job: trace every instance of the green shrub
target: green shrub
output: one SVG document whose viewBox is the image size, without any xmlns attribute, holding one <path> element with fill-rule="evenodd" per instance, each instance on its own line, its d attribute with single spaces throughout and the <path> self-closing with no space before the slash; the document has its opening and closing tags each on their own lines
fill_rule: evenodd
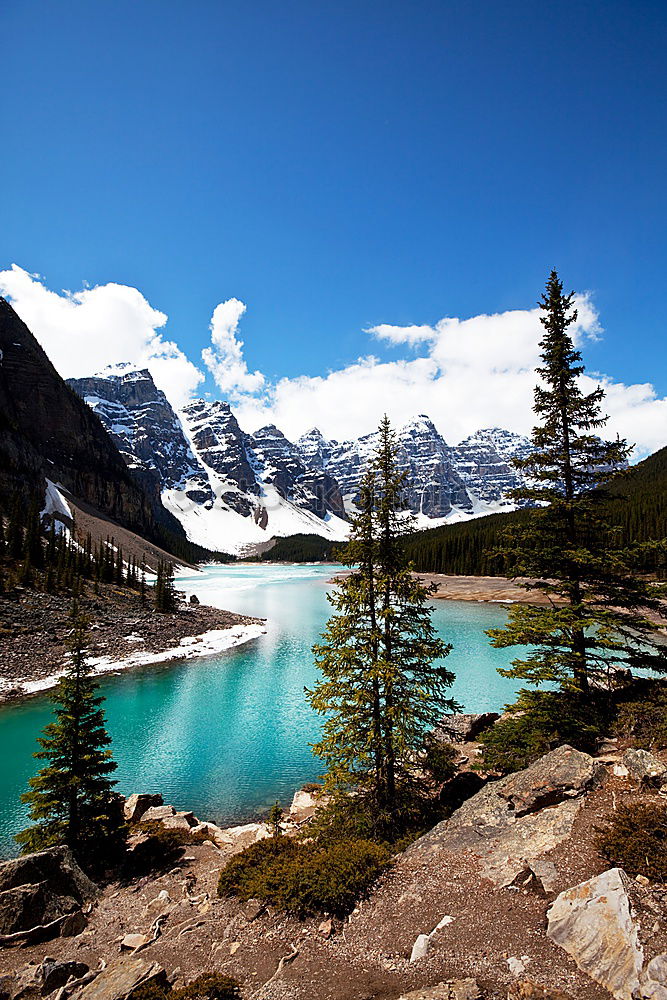
<svg viewBox="0 0 667 1000">
<path fill-rule="evenodd" d="M 512 714 L 481 734 L 479 740 L 483 750 L 481 768 L 505 774 L 523 769 L 557 746 L 567 744 L 586 752 L 593 752 L 608 723 L 608 708 L 604 699 L 591 696 L 584 701 L 573 692 L 521 690 L 515 704 L 507 708 Z"/>
<path fill-rule="evenodd" d="M 339 841 L 323 847 L 314 842 L 301 842 L 284 837 L 278 839 L 264 840 L 252 845 L 231 859 L 220 875 L 218 890 L 220 896 L 236 896 L 243 900 L 256 898 L 286 911 L 302 916 L 328 912 L 341 917 L 349 913 L 387 867 L 390 855 L 386 848 L 365 840 Z"/>
<path fill-rule="evenodd" d="M 641 874 L 655 881 L 662 882 L 667 881 L 667 812 L 663 806 L 652 804 L 640 804 L 629 806 L 622 806 L 611 818 L 607 828 L 596 828 L 598 835 L 595 842 L 598 852 L 605 858 L 631 875 Z"/>
<path fill-rule="evenodd" d="M 169 996 L 169 1000 L 235 1000 L 241 996 L 239 982 L 235 979 L 219 973 L 212 972 L 200 975 L 184 987 L 172 991 Z"/>
<path fill-rule="evenodd" d="M 132 995 L 132 1000 L 178 1000 L 236 1000 L 241 996 L 239 982 L 235 979 L 219 973 L 212 972 L 203 974 L 197 977 L 184 987 L 173 989 L 168 985 L 164 986 L 153 981 L 140 986 Z"/>
<path fill-rule="evenodd" d="M 629 739 L 640 746 L 652 749 L 662 749 L 667 747 L 667 682 L 660 680 L 641 680 L 636 682 L 624 692 L 618 702 L 618 713 L 614 728 L 615 735 Z"/>
<path fill-rule="evenodd" d="M 457 755 L 456 749 L 450 744 L 432 740 L 427 745 L 424 760 L 424 768 L 436 783 L 440 784 L 453 778 L 457 771 L 457 767 L 455 762 Z"/>
<path fill-rule="evenodd" d="M 323 791 L 323 785 L 319 783 L 313 782 L 308 782 L 302 786 L 301 791 L 312 794 L 316 796 Z"/>
</svg>

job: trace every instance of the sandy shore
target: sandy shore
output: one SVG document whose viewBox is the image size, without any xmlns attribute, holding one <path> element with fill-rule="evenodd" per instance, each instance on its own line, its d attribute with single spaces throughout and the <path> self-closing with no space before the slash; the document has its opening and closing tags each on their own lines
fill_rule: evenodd
<svg viewBox="0 0 667 1000">
<path fill-rule="evenodd" d="M 482 602 L 546 604 L 550 602 L 541 592 L 527 590 L 517 581 L 502 577 L 478 576 L 460 576 L 430 573 L 418 573 L 417 577 L 426 583 L 435 585 L 437 589 L 433 596 L 438 599 Z M 330 582 L 348 575 L 350 570 L 341 570 Z"/>
<path fill-rule="evenodd" d="M 266 623 L 262 620 L 203 605 L 192 605 L 181 602 L 174 613 L 158 614 L 148 605 L 142 605 L 135 594 L 107 586 L 104 597 L 89 594 L 81 599 L 81 609 L 88 621 L 88 660 L 97 674 L 111 673 L 142 667 L 211 656 L 254 639 L 266 631 Z M 70 600 L 64 596 L 18 590 L 13 596 L 0 599 L 0 702 L 12 701 L 43 692 L 55 686 L 67 665 L 66 643 L 71 629 Z"/>
</svg>

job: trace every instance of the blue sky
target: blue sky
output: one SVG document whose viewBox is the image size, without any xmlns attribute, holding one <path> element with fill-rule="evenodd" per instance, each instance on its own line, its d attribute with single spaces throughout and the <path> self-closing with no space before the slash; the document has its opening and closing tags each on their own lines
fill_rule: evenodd
<svg viewBox="0 0 667 1000">
<path fill-rule="evenodd" d="M 169 316 L 164 331 L 207 375 L 199 389 L 218 391 L 201 359 L 215 305 L 236 297 L 248 307 L 231 335 L 244 340 L 244 364 L 263 373 L 264 388 L 279 380 L 341 371 L 371 352 L 382 361 L 433 357 L 426 341 L 372 336 L 362 331 L 379 326 L 436 325 L 440 319 L 531 309 L 552 266 L 558 267 L 568 287 L 589 292 L 605 335 L 585 341 L 587 367 L 625 384 L 651 382 L 659 399 L 667 394 L 664 306 L 666 187 L 667 8 L 663 2 L 419 2 L 168 2 L 8 2 L 3 8 L 2 121 L 5 149 L 0 164 L 3 195 L 0 271 L 14 264 L 41 276 L 53 291 L 114 283 L 138 289 L 152 307 Z M 49 331 L 41 309 L 23 309 L 48 345 Z M 662 407 L 643 417 L 644 424 L 667 415 Z"/>
</svg>

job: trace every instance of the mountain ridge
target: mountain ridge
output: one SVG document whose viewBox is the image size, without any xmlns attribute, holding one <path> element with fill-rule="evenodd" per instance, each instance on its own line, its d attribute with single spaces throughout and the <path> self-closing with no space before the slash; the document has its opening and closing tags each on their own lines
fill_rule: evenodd
<svg viewBox="0 0 667 1000">
<path fill-rule="evenodd" d="M 195 399 L 177 413 L 146 371 L 120 366 L 92 377 L 67 380 L 101 419 L 131 469 L 158 478 L 163 504 L 180 521 L 189 539 L 208 548 L 244 552 L 265 544 L 268 538 L 315 534 L 336 543 L 347 536 L 347 518 L 354 512 L 360 482 L 376 442 L 376 431 L 350 441 L 327 440 L 316 426 L 292 443 L 275 424 L 268 424 L 249 434 L 241 428 L 228 401 Z M 405 508 L 416 515 L 419 527 L 476 517 L 514 506 L 507 493 L 519 483 L 519 475 L 511 466 L 511 452 L 523 454 L 529 446 L 526 439 L 499 428 L 488 428 L 451 447 L 426 414 L 418 414 L 397 430 L 399 467 L 406 472 Z"/>
</svg>

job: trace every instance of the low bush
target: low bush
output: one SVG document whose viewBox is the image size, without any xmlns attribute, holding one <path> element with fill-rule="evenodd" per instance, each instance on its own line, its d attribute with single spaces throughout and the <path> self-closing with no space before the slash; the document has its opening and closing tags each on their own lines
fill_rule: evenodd
<svg viewBox="0 0 667 1000">
<path fill-rule="evenodd" d="M 584 701 L 573 692 L 521 690 L 515 704 L 507 707 L 511 714 L 481 734 L 479 740 L 483 750 L 481 769 L 506 774 L 523 769 L 557 746 L 567 744 L 586 752 L 593 752 L 609 721 L 608 699 L 591 695 Z"/>
<path fill-rule="evenodd" d="M 236 1000 L 241 997 L 240 988 L 240 983 L 235 979 L 219 973 L 204 973 L 197 977 L 185 986 L 176 989 L 158 984 L 154 981 L 149 982 L 138 988 L 132 995 L 132 1000 L 178 1000 Z"/>
<path fill-rule="evenodd" d="M 667 681 L 642 679 L 635 682 L 624 691 L 618 701 L 617 716 L 614 728 L 615 735 L 628 739 L 642 747 L 653 749 L 662 749 L 667 747 Z"/>
<path fill-rule="evenodd" d="M 424 768 L 431 778 L 438 784 L 448 781 L 454 777 L 458 769 L 456 763 L 457 751 L 451 744 L 435 740 L 431 740 L 426 746 L 424 758 Z"/>
<path fill-rule="evenodd" d="M 646 803 L 620 807 L 613 815 L 605 828 L 597 828 L 596 848 L 602 856 L 616 866 L 623 868 L 630 876 L 640 874 L 659 882 L 667 881 L 667 812 L 662 805 Z"/>
<path fill-rule="evenodd" d="M 235 979 L 219 973 L 212 972 L 203 974 L 195 978 L 192 982 L 181 988 L 172 991 L 169 996 L 169 1000 L 235 1000 L 241 996 L 240 989 L 240 983 Z"/>
<path fill-rule="evenodd" d="M 315 842 L 300 842 L 290 837 L 259 841 L 232 858 L 220 875 L 217 894 L 224 897 L 236 896 L 243 900 L 256 898 L 302 917 L 325 912 L 344 917 L 368 891 L 389 863 L 389 851 L 380 845 L 360 839 L 335 842 L 327 846 L 320 846 Z"/>
</svg>

